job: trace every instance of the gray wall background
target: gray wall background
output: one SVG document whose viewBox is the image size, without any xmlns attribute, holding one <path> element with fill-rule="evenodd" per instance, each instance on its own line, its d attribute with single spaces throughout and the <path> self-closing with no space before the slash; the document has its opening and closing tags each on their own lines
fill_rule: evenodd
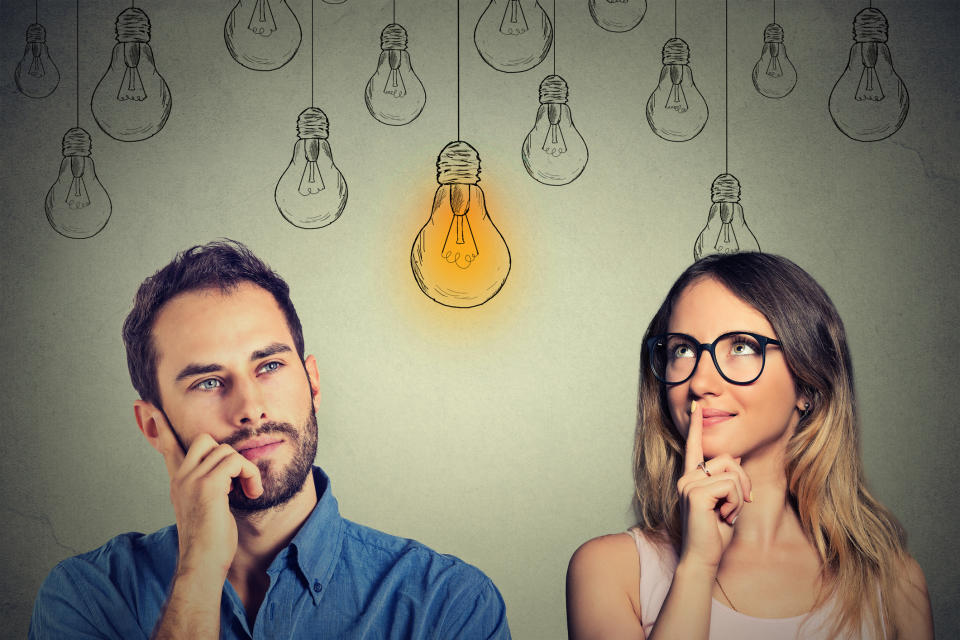
<svg viewBox="0 0 960 640">
<path fill-rule="evenodd" d="M 631 459 L 640 335 L 674 278 L 692 259 L 692 244 L 707 218 L 710 183 L 724 165 L 723 3 L 680 2 L 679 34 L 691 44 L 693 74 L 712 111 L 705 130 L 688 144 L 667 143 L 651 133 L 642 113 L 660 71 L 660 48 L 673 31 L 672 3 L 652 0 L 642 25 L 627 34 L 606 33 L 591 21 L 585 1 L 557 1 L 557 70 L 569 83 L 572 114 L 591 151 L 586 172 L 568 187 L 546 187 L 527 177 L 519 150 L 536 114 L 538 86 L 550 63 L 521 74 L 501 74 L 482 63 L 471 38 L 485 1 L 462 0 L 462 136 L 479 150 L 489 211 L 511 248 L 514 268 L 502 292 L 483 307 L 465 311 L 440 307 L 419 292 L 409 269 L 409 248 L 433 201 L 436 155 L 456 134 L 455 3 L 397 0 L 398 20 L 409 32 L 412 63 L 427 89 L 427 108 L 410 126 L 391 128 L 372 120 L 363 105 L 363 87 L 376 66 L 380 29 L 392 19 L 390 1 L 316 4 L 317 103 L 330 117 L 334 157 L 350 188 L 343 218 L 324 230 L 300 231 L 283 220 L 273 204 L 273 187 L 290 158 L 297 115 L 310 101 L 309 1 L 290 0 L 306 35 L 291 63 L 269 74 L 242 69 L 227 53 L 221 31 L 232 2 L 141 2 L 151 19 L 156 63 L 172 89 L 173 113 L 164 130 L 144 143 L 118 143 L 98 130 L 88 100 L 107 64 L 121 2 L 81 2 L 80 124 L 91 133 L 97 170 L 113 201 L 113 219 L 93 240 L 66 240 L 47 226 L 42 203 L 59 167 L 61 136 L 75 124 L 73 2 L 41 2 L 41 19 L 62 78 L 56 93 L 40 101 L 20 96 L 12 79 L 35 3 L 1 0 L 0 8 L 0 122 L 3 231 L 0 237 L 0 348 L 6 364 L 0 398 L 3 636 L 24 635 L 37 588 L 54 563 L 128 530 L 151 531 L 172 522 L 165 466 L 137 431 L 119 329 L 138 283 L 182 248 L 223 236 L 245 241 L 288 280 L 322 376 L 319 461 L 329 472 L 345 516 L 463 557 L 489 574 L 502 591 L 516 638 L 564 637 L 564 574 L 570 554 L 586 539 L 630 526 Z M 764 251 L 786 255 L 810 271 L 834 298 L 851 336 L 863 424 L 862 449 L 871 488 L 902 520 L 929 582 L 938 632 L 947 638 L 960 629 L 960 561 L 954 550 L 958 522 L 956 385 L 958 289 L 958 72 L 960 13 L 956 1 L 883 1 L 895 64 L 910 92 L 911 108 L 902 130 L 881 143 L 854 143 L 835 129 L 826 100 L 847 59 L 853 17 L 866 2 L 779 2 L 777 16 L 800 79 L 793 93 L 779 102 L 758 96 L 750 81 L 771 2 L 730 2 L 729 168 L 742 182 L 745 215 Z"/>
</svg>

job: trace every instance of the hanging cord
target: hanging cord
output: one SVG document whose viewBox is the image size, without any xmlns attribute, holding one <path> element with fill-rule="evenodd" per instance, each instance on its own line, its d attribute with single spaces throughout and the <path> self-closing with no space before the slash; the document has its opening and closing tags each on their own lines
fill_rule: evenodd
<svg viewBox="0 0 960 640">
<path fill-rule="evenodd" d="M 554 23 L 553 46 L 553 75 L 556 75 L 556 57 L 557 43 L 556 39 L 557 31 L 557 21 L 556 4 L 556 0 L 553 0 L 553 19 Z"/>
<path fill-rule="evenodd" d="M 311 106 L 316 107 L 315 92 L 315 69 L 314 65 L 315 55 L 314 49 L 315 43 L 314 29 L 315 19 L 315 0 L 311 0 L 311 29 L 310 29 L 311 45 Z"/>
<path fill-rule="evenodd" d="M 79 128 L 79 102 L 80 88 L 79 59 L 79 0 L 76 0 L 75 41 L 76 39 L 76 127 Z"/>
<path fill-rule="evenodd" d="M 39 0 L 36 0 L 35 7 L 35 23 L 39 23 Z"/>
<path fill-rule="evenodd" d="M 725 48 L 725 141 L 725 173 L 729 173 L 728 165 L 729 161 L 728 127 L 729 121 L 729 103 L 728 96 L 729 92 L 728 67 L 728 56 L 729 52 L 728 37 L 728 0 L 724 0 L 725 24 L 724 34 Z"/>
<path fill-rule="evenodd" d="M 457 140 L 460 141 L 460 0 L 457 0 L 457 31 L 456 35 L 457 47 Z"/>
<path fill-rule="evenodd" d="M 396 0 L 393 0 L 393 23 L 396 24 Z"/>
<path fill-rule="evenodd" d="M 674 38 L 678 37 L 677 36 L 678 31 L 677 26 L 677 0 L 675 0 L 674 5 Z"/>
<path fill-rule="evenodd" d="M 776 0 L 773 0 L 773 23 L 776 23 Z"/>
</svg>

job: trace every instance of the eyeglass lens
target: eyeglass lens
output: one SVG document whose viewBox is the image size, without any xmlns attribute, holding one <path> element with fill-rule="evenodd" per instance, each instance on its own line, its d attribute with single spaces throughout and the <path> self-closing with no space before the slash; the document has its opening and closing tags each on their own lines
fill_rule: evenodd
<svg viewBox="0 0 960 640">
<path fill-rule="evenodd" d="M 755 338 L 746 334 L 732 334 L 723 337 L 713 344 L 716 364 L 723 375 L 734 382 L 750 382 L 759 375 L 763 366 L 763 348 Z M 679 383 L 690 377 L 696 365 L 699 344 L 687 336 L 676 334 L 669 334 L 654 344 L 651 354 L 651 360 L 654 370 L 658 377 L 668 383 Z M 707 353 L 701 357 L 710 357 Z"/>
</svg>

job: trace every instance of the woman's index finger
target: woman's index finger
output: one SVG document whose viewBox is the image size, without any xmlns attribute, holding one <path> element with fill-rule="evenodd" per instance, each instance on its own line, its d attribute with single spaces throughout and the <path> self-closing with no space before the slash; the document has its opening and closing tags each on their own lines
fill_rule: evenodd
<svg viewBox="0 0 960 640">
<path fill-rule="evenodd" d="M 702 408 L 697 406 L 696 401 L 692 401 L 691 405 L 690 420 L 690 425 L 687 433 L 684 465 L 685 473 L 695 470 L 699 464 L 703 462 L 702 437 Z"/>
</svg>

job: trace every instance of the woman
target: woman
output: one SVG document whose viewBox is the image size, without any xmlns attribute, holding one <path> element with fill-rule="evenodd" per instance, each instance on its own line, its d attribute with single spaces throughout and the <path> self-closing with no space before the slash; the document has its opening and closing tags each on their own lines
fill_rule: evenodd
<svg viewBox="0 0 960 640">
<path fill-rule="evenodd" d="M 567 577 L 568 628 L 572 639 L 675 638 L 933 638 L 930 604 L 922 571 L 906 551 L 902 526 L 865 489 L 858 449 L 858 431 L 852 369 L 843 325 L 828 295 L 805 271 L 783 257 L 757 253 L 709 256 L 693 264 L 680 276 L 651 322 L 644 337 L 635 458 L 636 509 L 640 523 L 628 532 L 589 540 L 572 556 Z"/>
</svg>

